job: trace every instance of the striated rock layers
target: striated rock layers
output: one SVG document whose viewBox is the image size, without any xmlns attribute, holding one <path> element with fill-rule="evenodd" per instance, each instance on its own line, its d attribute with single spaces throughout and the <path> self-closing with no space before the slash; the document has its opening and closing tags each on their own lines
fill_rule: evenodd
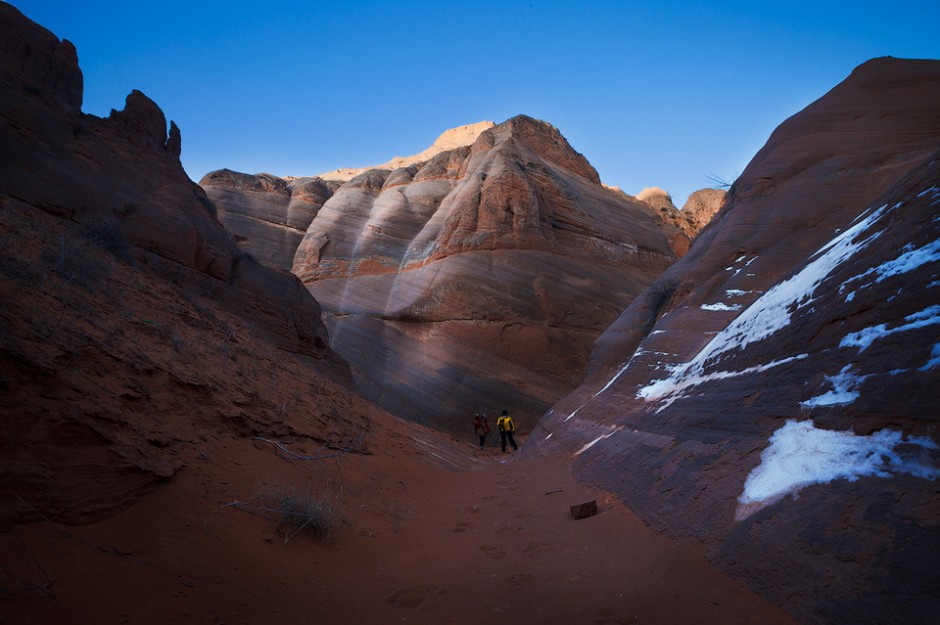
<svg viewBox="0 0 940 625">
<path fill-rule="evenodd" d="M 535 417 L 579 383 L 591 343 L 634 297 L 676 259 L 675 246 L 686 248 L 687 238 L 648 207 L 603 187 L 593 167 L 550 125 L 521 115 L 482 132 L 473 145 L 439 153 L 427 162 L 393 170 L 370 170 L 345 183 L 321 208 L 298 249 L 292 268 L 323 306 L 332 346 L 349 360 L 361 390 L 382 406 L 406 418 L 464 432 L 471 413 L 509 408 L 524 428 L 532 426 Z"/>
<path fill-rule="evenodd" d="M 358 175 L 374 169 L 392 170 L 413 165 L 421 165 L 441 153 L 472 144 L 481 132 L 493 126 L 493 122 L 480 122 L 451 129 L 441 134 L 430 147 L 416 155 L 405 157 L 396 157 L 381 165 L 361 168 L 341 168 L 316 177 L 282 178 L 264 173 L 254 175 L 236 172 L 226 169 L 209 172 L 199 183 L 216 207 L 219 219 L 226 228 L 234 234 L 240 249 L 250 254 L 262 264 L 288 270 L 292 267 L 294 256 L 309 225 L 325 201 L 344 183 Z"/>
<path fill-rule="evenodd" d="M 250 254 L 264 265 L 290 270 L 294 255 L 310 223 L 324 203 L 341 184 L 336 181 L 326 181 L 319 178 L 299 178 L 287 180 L 268 174 L 251 175 L 223 169 L 208 173 L 199 183 L 217 210 L 218 218 L 228 231 L 234 234 L 240 249 Z"/>
<path fill-rule="evenodd" d="M 227 437 L 253 434 L 306 435 L 335 445 L 366 430 L 373 407 L 352 394 L 348 366 L 330 348 L 318 305 L 293 274 L 266 268 L 239 255 L 233 237 L 218 222 L 204 192 L 187 178 L 179 162 L 180 132 L 150 99 L 134 90 L 123 108 L 104 119 L 81 113 L 82 81 L 74 47 L 31 22 L 7 3 L 0 4 L 0 350 L 0 526 L 41 517 L 68 522 L 82 522 L 120 509 L 201 453 L 207 462 L 210 448 Z"/>
<path fill-rule="evenodd" d="M 706 542 L 712 559 L 808 623 L 930 623 L 936 619 L 940 575 L 937 484 L 940 470 L 935 389 L 940 388 L 940 161 L 940 62 L 882 58 L 861 65 L 840 85 L 779 127 L 730 190 L 730 200 L 697 239 L 691 251 L 642 294 L 597 341 L 584 385 L 546 413 L 532 437 L 546 451 L 568 450 L 578 474 L 615 492 L 651 526 Z"/>
</svg>

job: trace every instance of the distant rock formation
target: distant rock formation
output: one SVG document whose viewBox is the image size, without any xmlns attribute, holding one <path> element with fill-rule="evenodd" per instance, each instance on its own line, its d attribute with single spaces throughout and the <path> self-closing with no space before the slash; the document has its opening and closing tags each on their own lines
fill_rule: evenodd
<svg viewBox="0 0 940 625">
<path fill-rule="evenodd" d="M 612 191 L 634 202 L 640 202 L 649 206 L 662 221 L 675 227 L 681 232 L 673 238 L 672 247 L 680 257 L 685 254 L 698 234 L 719 210 L 727 197 L 727 193 L 719 189 L 702 189 L 691 194 L 682 210 L 676 208 L 670 195 L 666 190 L 654 186 L 645 188 L 635 196 L 628 195 L 618 187 L 607 187 Z"/>
<path fill-rule="evenodd" d="M 643 189 L 636 195 L 636 199 L 647 204 L 655 210 L 677 210 L 668 192 L 658 187 L 647 187 Z"/>
<path fill-rule="evenodd" d="M 394 157 L 385 163 L 379 165 L 356 168 L 341 168 L 319 174 L 317 177 L 327 180 L 346 182 L 359 175 L 373 169 L 393 170 L 424 163 L 441 153 L 473 144 L 482 132 L 494 126 L 492 121 L 482 121 L 453 128 L 446 131 L 439 136 L 430 147 L 415 155 L 407 157 Z"/>
<path fill-rule="evenodd" d="M 427 162 L 397 169 L 365 171 L 342 186 L 321 208 L 298 249 L 293 268 L 322 305 L 333 347 L 349 360 L 361 389 L 378 404 L 403 417 L 460 432 L 471 412 L 509 408 L 523 427 L 531 427 L 535 417 L 580 382 L 591 342 L 639 292 L 676 259 L 674 241 L 683 234 L 660 219 L 648 206 L 602 187 L 594 167 L 551 125 L 521 115 L 482 132 L 472 146 L 439 153 Z"/>
<path fill-rule="evenodd" d="M 927 623 L 936 620 L 938 561 L 937 482 L 940 472 L 935 389 L 940 388 L 940 222 L 937 218 L 940 176 L 940 62 L 882 58 L 865 63 L 829 93 L 779 126 L 733 186 L 721 211 L 701 233 L 689 253 L 652 284 L 596 342 L 585 384 L 546 413 L 529 441 L 550 452 L 571 452 L 577 474 L 613 491 L 653 527 L 706 542 L 711 559 L 808 623 Z"/>
<path fill-rule="evenodd" d="M 317 304 L 293 274 L 264 267 L 241 255 L 202 190 L 187 178 L 179 160 L 180 132 L 145 94 L 133 90 L 123 108 L 104 119 L 81 113 L 82 79 L 73 45 L 31 22 L 6 2 L 0 4 L 0 273 L 0 531 L 15 522 L 42 518 L 68 523 L 87 522 L 127 506 L 223 436 L 301 434 L 337 446 L 366 431 L 375 408 L 354 394 L 347 364 L 330 348 Z"/>
<path fill-rule="evenodd" d="M 235 236 L 241 250 L 252 255 L 262 264 L 287 270 L 291 269 L 295 253 L 310 223 L 324 203 L 341 186 L 339 182 L 323 180 L 319 178 L 296 178 L 287 180 L 268 174 L 251 175 L 223 169 L 207 173 L 199 183 L 216 208 L 220 222 Z"/>
<path fill-rule="evenodd" d="M 681 210 L 676 208 L 668 192 L 658 187 L 644 188 L 636 197 L 637 200 L 650 206 L 664 221 L 677 227 L 686 235 L 689 244 L 710 221 L 725 202 L 728 193 L 720 189 L 702 189 L 691 194 Z M 683 255 L 688 247 L 682 250 Z"/>
</svg>

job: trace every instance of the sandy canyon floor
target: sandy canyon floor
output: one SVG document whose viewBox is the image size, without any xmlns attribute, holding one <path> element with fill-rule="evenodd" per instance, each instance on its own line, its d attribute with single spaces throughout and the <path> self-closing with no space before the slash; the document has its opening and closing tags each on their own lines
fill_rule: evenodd
<svg viewBox="0 0 940 625">
<path fill-rule="evenodd" d="M 178 623 L 255 624 L 272 623 L 583 624 L 791 624 L 796 622 L 782 610 L 720 573 L 702 557 L 700 546 L 654 533 L 617 500 L 575 481 L 567 470 L 568 458 L 528 458 L 525 453 L 502 454 L 492 438 L 484 452 L 465 441 L 397 423 L 371 433 L 368 454 L 347 453 L 320 460 L 301 460 L 287 455 L 270 442 L 247 438 L 210 438 L 192 446 L 181 472 L 120 514 L 90 525 L 68 527 L 44 522 L 22 525 L 0 538 L 0 624 L 37 623 Z M 339 514 L 329 543 L 301 533 L 286 540 L 274 521 L 258 512 L 265 493 L 282 486 L 315 494 L 330 493 Z M 569 505 L 597 499 L 599 515 L 573 521 Z M 295 441 L 282 443 L 292 453 L 310 457 L 324 452 Z"/>
</svg>

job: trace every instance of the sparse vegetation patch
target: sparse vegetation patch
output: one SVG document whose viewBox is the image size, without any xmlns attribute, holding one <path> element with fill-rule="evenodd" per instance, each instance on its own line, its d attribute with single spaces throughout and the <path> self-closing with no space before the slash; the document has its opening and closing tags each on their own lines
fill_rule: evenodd
<svg viewBox="0 0 940 625">
<path fill-rule="evenodd" d="M 338 496 L 331 493 L 329 489 L 319 495 L 312 493 L 305 488 L 301 489 L 290 487 L 277 487 L 271 486 L 257 494 L 260 501 L 258 508 L 277 523 L 277 532 L 283 535 L 286 543 L 297 534 L 302 533 L 327 541 L 332 539 L 333 530 L 338 517 L 337 507 Z"/>
</svg>

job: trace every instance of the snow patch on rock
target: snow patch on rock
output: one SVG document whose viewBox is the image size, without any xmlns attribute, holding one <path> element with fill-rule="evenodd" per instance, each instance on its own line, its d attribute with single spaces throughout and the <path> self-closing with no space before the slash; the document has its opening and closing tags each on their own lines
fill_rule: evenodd
<svg viewBox="0 0 940 625">
<path fill-rule="evenodd" d="M 790 419 L 769 438 L 770 445 L 761 453 L 761 463 L 752 470 L 746 479 L 742 493 L 739 497 L 735 517 L 739 521 L 789 495 L 796 495 L 801 489 L 814 484 L 825 484 L 837 479 L 853 481 L 866 476 L 886 478 L 906 474 L 921 478 L 934 480 L 940 477 L 940 469 L 929 459 L 930 452 L 938 449 L 938 445 L 929 437 L 915 437 L 905 438 L 902 432 L 885 429 L 867 436 L 859 436 L 850 431 L 836 431 L 816 428 L 813 421 L 799 421 Z"/>
<path fill-rule="evenodd" d="M 700 308 L 707 311 L 736 311 L 741 309 L 743 307 L 739 304 L 735 304 L 729 305 L 722 302 L 717 302 L 710 304 L 703 304 Z"/>
<path fill-rule="evenodd" d="M 806 401 L 801 402 L 802 406 L 807 407 L 843 405 L 852 403 L 860 394 L 856 389 L 869 376 L 858 376 L 851 373 L 852 365 L 848 364 L 836 376 L 826 376 L 826 380 L 833 386 L 832 390 Z"/>
</svg>

